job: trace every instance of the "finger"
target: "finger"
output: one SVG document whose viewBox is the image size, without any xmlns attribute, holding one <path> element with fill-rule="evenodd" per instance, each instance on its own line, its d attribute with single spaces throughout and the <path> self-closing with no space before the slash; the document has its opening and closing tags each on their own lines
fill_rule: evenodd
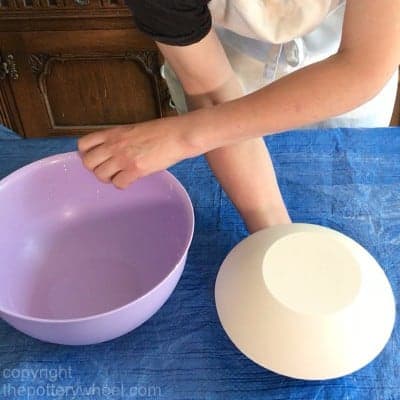
<svg viewBox="0 0 400 400">
<path fill-rule="evenodd" d="M 139 178 L 140 178 L 140 175 L 138 171 L 132 170 L 125 170 L 118 173 L 111 179 L 114 186 L 119 189 L 125 189 L 132 183 Z"/>
<path fill-rule="evenodd" d="M 94 169 L 94 173 L 98 179 L 105 183 L 109 183 L 111 182 L 111 178 L 121 171 L 120 167 L 117 163 L 115 159 L 110 159 L 98 166 Z"/>
<path fill-rule="evenodd" d="M 94 132 L 82 137 L 78 139 L 78 148 L 80 152 L 85 152 L 92 148 L 101 144 L 105 142 L 107 135 L 106 131 L 97 131 L 99 132 Z"/>
<path fill-rule="evenodd" d="M 93 170 L 100 165 L 106 161 L 111 158 L 112 154 L 109 148 L 103 144 L 96 147 L 95 147 L 84 154 L 82 158 L 84 164 L 89 170 Z"/>
</svg>

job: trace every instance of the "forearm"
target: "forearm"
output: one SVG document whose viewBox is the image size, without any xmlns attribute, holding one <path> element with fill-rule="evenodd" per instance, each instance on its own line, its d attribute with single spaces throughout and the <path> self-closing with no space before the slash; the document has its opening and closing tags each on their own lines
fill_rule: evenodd
<svg viewBox="0 0 400 400">
<path fill-rule="evenodd" d="M 373 66 L 367 64 L 362 67 L 355 67 L 350 58 L 338 55 L 324 61 L 305 68 L 285 77 L 254 93 L 233 101 L 219 105 L 207 110 L 199 110 L 186 116 L 192 131 L 189 136 L 195 145 L 203 149 L 215 148 L 247 139 L 280 132 L 324 120 L 343 113 L 355 108 L 375 95 L 390 76 L 389 71 L 386 77 L 376 73 Z"/>
<path fill-rule="evenodd" d="M 262 139 L 250 139 L 233 145 L 221 147 L 207 152 L 205 156 L 214 174 L 244 220 L 250 233 L 275 224 L 290 223 L 290 218 L 279 189 L 272 162 L 269 152 Z M 212 107 L 241 97 L 245 94 L 237 77 L 233 72 L 226 78 L 224 84 L 220 85 L 214 90 L 194 96 L 186 95 L 187 105 L 190 110 Z M 253 175 L 257 170 L 257 178 Z"/>
</svg>

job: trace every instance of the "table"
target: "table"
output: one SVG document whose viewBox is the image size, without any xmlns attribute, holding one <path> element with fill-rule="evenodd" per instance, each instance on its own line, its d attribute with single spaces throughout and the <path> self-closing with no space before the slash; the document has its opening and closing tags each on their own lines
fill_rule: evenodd
<svg viewBox="0 0 400 400">
<path fill-rule="evenodd" d="M 138 399 L 229 399 L 318 400 L 400 400 L 400 327 L 398 321 L 390 341 L 382 353 L 370 364 L 358 372 L 340 379 L 308 382 L 279 376 L 256 365 L 241 354 L 229 340 L 219 324 L 214 301 L 214 283 L 219 266 L 230 249 L 247 235 L 245 228 L 237 213 L 208 168 L 203 156 L 180 163 L 170 169 L 187 189 L 194 204 L 196 221 L 195 234 L 184 273 L 173 295 L 156 315 L 136 330 L 111 342 L 89 346 L 70 347 L 44 343 L 26 336 L 0 320 L 0 399 Z M 266 139 L 275 167 L 284 198 L 293 221 L 319 224 L 336 229 L 350 236 L 370 251 L 380 263 L 389 277 L 397 299 L 400 294 L 400 128 L 379 129 L 339 129 L 319 131 L 292 131 L 270 136 Z M 76 139 L 69 138 L 20 140 L 3 131 L 0 137 L 0 178 L 28 163 L 46 156 L 76 149 Z"/>
</svg>

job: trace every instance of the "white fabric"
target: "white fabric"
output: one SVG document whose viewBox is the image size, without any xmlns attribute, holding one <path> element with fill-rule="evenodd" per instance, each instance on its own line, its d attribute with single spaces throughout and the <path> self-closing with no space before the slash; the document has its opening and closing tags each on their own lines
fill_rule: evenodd
<svg viewBox="0 0 400 400">
<path fill-rule="evenodd" d="M 259 89 L 282 77 L 308 65 L 315 63 L 337 53 L 340 44 L 346 1 L 342 0 L 212 0 L 209 4 L 215 28 L 232 66 L 240 81 L 246 94 Z M 311 126 L 320 127 L 355 126 L 389 126 L 396 95 L 398 73 L 396 69 L 391 79 L 377 96 L 368 102 L 347 113 Z M 178 80 L 170 67 L 166 63 L 165 74 L 172 98 L 180 113 L 186 111 L 185 97 Z M 368 62 L 368 54 L 364 62 Z"/>
<path fill-rule="evenodd" d="M 276 44 L 281 44 L 302 36 L 310 32 L 320 24 L 329 12 L 339 4 L 339 0 L 212 0 L 209 4 L 209 8 L 212 14 L 214 23 L 236 32 L 242 36 L 253 38 Z"/>
</svg>

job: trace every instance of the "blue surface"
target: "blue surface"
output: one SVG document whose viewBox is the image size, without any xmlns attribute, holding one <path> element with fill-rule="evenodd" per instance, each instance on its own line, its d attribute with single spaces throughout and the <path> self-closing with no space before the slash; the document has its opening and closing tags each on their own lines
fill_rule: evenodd
<svg viewBox="0 0 400 400">
<path fill-rule="evenodd" d="M 0 124 L 0 140 L 7 140 L 22 139 L 21 136 L 20 136 L 6 127 Z"/>
<path fill-rule="evenodd" d="M 188 190 L 194 204 L 196 215 L 195 235 L 184 274 L 171 298 L 155 316 L 135 331 L 111 342 L 87 347 L 68 347 L 42 343 L 18 332 L 4 322 L 0 322 L 0 399 L 41 399 L 45 398 L 70 399 L 132 399 L 137 398 L 194 399 L 353 400 L 400 400 L 400 362 L 399 358 L 400 328 L 397 321 L 391 340 L 376 360 L 358 372 L 341 379 L 310 382 L 286 378 L 267 371 L 254 364 L 238 352 L 225 335 L 218 321 L 214 304 L 213 289 L 218 267 L 229 250 L 246 235 L 242 222 L 210 172 L 202 157 L 182 162 L 171 169 Z M 361 130 L 295 131 L 272 136 L 267 139 L 285 200 L 294 222 L 309 222 L 332 227 L 354 238 L 374 255 L 387 273 L 398 301 L 400 291 L 400 128 Z M 30 162 L 49 155 L 75 149 L 75 139 L 0 140 L 0 178 Z"/>
</svg>

